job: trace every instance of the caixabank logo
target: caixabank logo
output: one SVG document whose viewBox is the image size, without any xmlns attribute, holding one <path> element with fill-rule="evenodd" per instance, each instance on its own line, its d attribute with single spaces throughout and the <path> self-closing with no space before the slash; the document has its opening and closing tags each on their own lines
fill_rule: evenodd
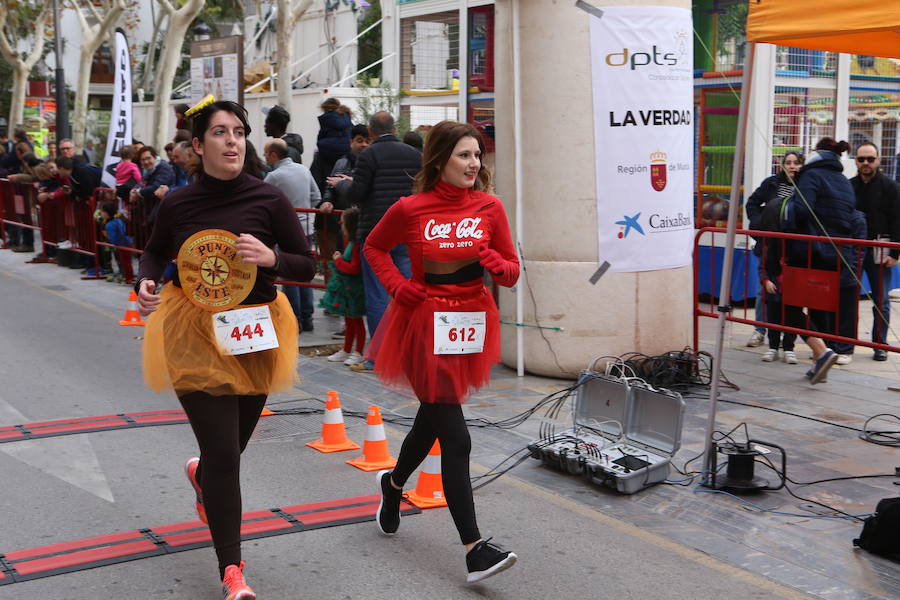
<svg viewBox="0 0 900 600">
<path fill-rule="evenodd" d="M 629 234 L 633 230 L 641 235 L 645 235 L 644 231 L 638 220 L 641 215 L 640 211 L 632 216 L 623 215 L 623 219 L 615 222 L 615 224 L 620 226 L 617 236 L 618 239 L 625 239 Z"/>
</svg>

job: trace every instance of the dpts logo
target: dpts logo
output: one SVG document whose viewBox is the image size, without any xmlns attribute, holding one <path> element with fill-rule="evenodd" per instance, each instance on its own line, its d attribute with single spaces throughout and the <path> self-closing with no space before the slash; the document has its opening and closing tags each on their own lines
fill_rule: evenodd
<svg viewBox="0 0 900 600">
<path fill-rule="evenodd" d="M 676 54 L 672 52 L 664 52 L 658 49 L 654 44 L 650 52 L 634 51 L 624 47 L 622 52 L 609 53 L 605 58 L 605 62 L 610 66 L 616 67 L 629 65 L 631 70 L 635 70 L 639 67 L 651 65 L 652 64 L 660 66 L 674 66 L 678 64 L 678 58 Z"/>
</svg>

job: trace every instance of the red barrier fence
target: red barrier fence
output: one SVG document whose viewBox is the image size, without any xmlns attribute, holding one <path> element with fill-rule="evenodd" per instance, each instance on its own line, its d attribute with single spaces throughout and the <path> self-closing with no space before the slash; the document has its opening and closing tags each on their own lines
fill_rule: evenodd
<svg viewBox="0 0 900 600">
<path fill-rule="evenodd" d="M 718 304 L 730 306 L 726 320 L 840 343 L 900 352 L 900 346 L 887 344 L 888 326 L 879 318 L 889 311 L 888 291 L 892 288 L 891 271 L 879 259 L 891 250 L 900 250 L 900 243 L 749 230 L 738 230 L 729 298 L 719 299 Z M 694 348 L 699 347 L 699 317 L 719 318 L 715 300 L 719 293 L 724 249 L 716 246 L 716 236 L 724 244 L 726 228 L 703 228 L 696 232 L 694 246 Z M 857 331 L 859 297 L 874 300 L 873 329 L 878 328 L 886 343 L 861 339 Z M 768 306 L 775 307 L 775 314 L 767 314 L 763 317 L 750 318 L 748 311 L 760 287 Z M 768 293 L 764 286 L 767 279 L 775 289 L 775 293 Z M 875 281 L 865 287 L 866 274 Z M 756 240 L 756 248 L 752 250 L 751 238 Z M 708 302 L 701 302 L 702 296 L 708 296 Z"/>
<path fill-rule="evenodd" d="M 99 269 L 101 262 L 99 248 L 108 248 L 119 254 L 122 264 L 133 254 L 141 255 L 149 238 L 151 227 L 147 222 L 148 213 L 143 204 L 126 203 L 123 210 L 127 233 L 134 241 L 134 246 L 117 246 L 105 240 L 103 228 L 94 217 L 96 209 L 106 202 L 118 203 L 114 189 L 98 188 L 88 201 L 74 199 L 62 194 L 48 194 L 39 202 L 37 186 L 31 183 L 15 183 L 6 179 L 0 179 L 0 247 L 5 242 L 7 226 L 18 226 L 40 231 L 44 255 L 48 246 L 58 247 L 64 241 L 63 248 L 93 258 L 97 272 L 84 278 L 100 278 Z M 280 281 L 275 282 L 284 285 L 325 289 L 330 275 L 328 267 L 337 242 L 338 231 L 329 226 L 329 219 L 322 217 L 313 248 L 325 283 L 309 282 Z M 319 210 L 298 208 L 296 212 L 301 215 L 309 215 L 309 232 L 314 232 L 313 222 L 317 214 L 326 215 Z M 45 257 L 34 262 L 49 262 Z M 343 211 L 335 210 L 332 214 L 337 216 Z"/>
</svg>

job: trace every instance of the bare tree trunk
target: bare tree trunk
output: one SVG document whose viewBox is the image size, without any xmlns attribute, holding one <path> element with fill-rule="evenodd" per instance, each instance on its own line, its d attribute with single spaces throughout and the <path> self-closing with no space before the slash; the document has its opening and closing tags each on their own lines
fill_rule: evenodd
<svg viewBox="0 0 900 600">
<path fill-rule="evenodd" d="M 154 119 L 156 123 L 156 131 L 153 139 L 155 147 L 162 148 L 174 136 L 169 127 L 169 121 L 172 111 L 170 105 L 174 77 L 181 60 L 181 53 L 182 43 L 189 26 L 203 8 L 206 0 L 189 0 L 176 11 L 169 0 L 157 0 L 168 16 L 169 20 L 168 26 L 156 78 L 157 84 L 154 96 Z"/>
<path fill-rule="evenodd" d="M 301 0 L 295 8 L 291 8 L 292 0 L 277 0 L 276 36 L 277 52 L 277 94 L 278 104 L 290 111 L 292 90 L 293 34 L 298 22 L 312 4 L 312 0 Z"/>
<path fill-rule="evenodd" d="M 87 0 L 87 6 L 97 23 L 89 26 L 79 0 L 71 0 L 82 29 L 82 35 L 78 82 L 76 93 L 73 120 L 73 140 L 76 145 L 83 145 L 86 129 L 87 104 L 88 100 L 91 68 L 94 54 L 109 37 L 114 26 L 126 8 L 123 0 L 109 0 L 101 6 L 101 10 L 105 10 L 105 14 L 101 14 L 94 5 L 93 0 Z"/>
<path fill-rule="evenodd" d="M 154 23 L 153 33 L 148 44 L 148 50 L 143 72 L 142 83 L 141 87 L 145 90 L 150 90 L 154 76 L 155 46 L 159 36 L 159 32 L 167 13 L 161 11 L 158 15 Z"/>
<path fill-rule="evenodd" d="M 46 28 L 50 14 L 51 0 L 42 0 L 39 5 L 42 9 L 34 23 L 33 36 L 33 45 L 29 54 L 23 59 L 18 52 L 18 40 L 14 32 L 15 22 L 10 17 L 8 11 L 8 3 L 0 0 L 0 56 L 13 68 L 13 91 L 11 101 L 9 117 L 9 128 L 23 123 L 24 107 L 24 102 L 29 74 L 43 52 Z"/>
<path fill-rule="evenodd" d="M 13 127 L 23 123 L 24 111 L 24 102 L 26 94 L 27 84 L 30 69 L 25 68 L 24 63 L 20 63 L 13 66 L 13 75 L 12 94 L 9 118 L 9 130 L 11 136 Z"/>
</svg>

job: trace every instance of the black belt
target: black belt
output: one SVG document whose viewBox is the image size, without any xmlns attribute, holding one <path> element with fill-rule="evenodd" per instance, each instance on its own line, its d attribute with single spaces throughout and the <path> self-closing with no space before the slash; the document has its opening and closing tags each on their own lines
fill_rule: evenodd
<svg viewBox="0 0 900 600">
<path fill-rule="evenodd" d="M 474 262 L 451 273 L 430 273 L 426 272 L 424 275 L 425 282 L 429 284 L 437 285 L 460 284 L 479 279 L 483 277 L 483 266 L 478 262 Z"/>
</svg>

